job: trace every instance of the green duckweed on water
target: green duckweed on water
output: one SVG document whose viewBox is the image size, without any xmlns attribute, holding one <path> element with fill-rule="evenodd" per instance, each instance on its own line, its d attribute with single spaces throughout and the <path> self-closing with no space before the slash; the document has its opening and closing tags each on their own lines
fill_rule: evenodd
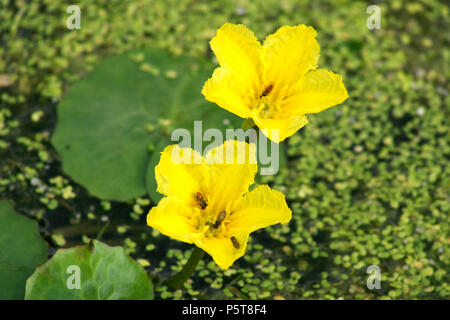
<svg viewBox="0 0 450 320">
<path fill-rule="evenodd" d="M 37 221 L 41 237 L 50 244 L 49 258 L 59 249 L 90 243 L 96 238 L 111 246 L 120 246 L 147 271 L 154 285 L 156 299 L 448 299 L 450 291 L 449 271 L 450 263 L 450 173 L 448 162 L 450 155 L 449 119 L 450 115 L 449 77 L 450 53 L 449 8 L 443 1 L 307 1 L 292 0 L 238 1 L 141 0 L 130 2 L 112 0 L 76 1 L 81 10 L 81 29 L 69 30 L 66 26 L 68 4 L 60 1 L 0 0 L 0 199 L 10 204 L 16 213 Z M 261 181 L 284 193 L 294 216 L 290 223 L 253 232 L 245 256 L 224 272 L 206 255 L 183 288 L 172 292 L 161 281 L 180 270 L 189 258 L 192 246 L 172 240 L 146 226 L 146 214 L 155 203 L 154 195 L 147 195 L 145 182 L 146 172 L 142 173 L 142 186 L 131 200 L 120 201 L 96 197 L 64 171 L 62 157 L 53 144 L 52 137 L 58 122 L 58 106 L 74 83 L 84 78 L 109 56 L 152 48 L 163 49 L 174 55 L 206 60 L 212 65 L 217 63 L 207 43 L 225 22 L 246 24 L 260 40 L 284 25 L 306 24 L 316 28 L 321 51 L 319 65 L 342 75 L 350 97 L 342 104 L 310 117 L 310 123 L 284 142 L 286 162 L 277 175 L 260 177 Z M 161 69 L 136 53 L 130 59 L 145 76 L 162 78 L 177 82 L 184 74 L 176 69 Z M 367 29 L 367 6 L 377 4 L 381 13 L 381 29 Z M 367 267 L 377 265 L 381 273 L 381 289 L 367 288 Z M 149 133 L 171 126 L 171 120 L 161 117 L 145 126 Z M 149 156 L 159 146 L 148 144 Z"/>
</svg>

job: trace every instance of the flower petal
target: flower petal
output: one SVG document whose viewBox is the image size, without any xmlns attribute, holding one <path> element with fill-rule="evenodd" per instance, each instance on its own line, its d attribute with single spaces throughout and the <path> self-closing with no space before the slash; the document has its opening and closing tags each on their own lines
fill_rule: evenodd
<svg viewBox="0 0 450 320">
<path fill-rule="evenodd" d="M 246 248 L 248 240 L 248 233 L 244 232 L 233 234 L 239 245 L 237 249 L 231 240 L 231 236 L 208 237 L 203 237 L 196 240 L 195 244 L 209 254 L 213 259 L 218 266 L 225 270 L 229 268 L 234 262 L 236 260 L 244 255 Z"/>
<path fill-rule="evenodd" d="M 209 204 L 211 212 L 219 212 L 228 208 L 234 200 L 238 200 L 244 194 L 248 191 L 249 186 L 254 183 L 254 177 L 257 171 L 256 152 L 256 145 L 234 140 L 228 140 L 222 145 L 210 150 L 205 157 L 205 161 L 208 165 L 210 172 L 210 195 Z"/>
<path fill-rule="evenodd" d="M 211 78 L 203 85 L 202 93 L 207 100 L 215 103 L 222 108 L 231 112 L 243 118 L 248 118 L 250 111 L 249 107 L 256 98 L 255 96 L 250 97 L 246 96 L 242 89 L 238 84 L 235 78 L 230 70 L 220 67 L 215 69 Z"/>
<path fill-rule="evenodd" d="M 254 102 L 259 97 L 262 86 L 263 64 L 263 48 L 253 33 L 243 25 L 237 25 L 226 23 L 217 31 L 216 36 L 210 41 L 210 45 L 216 56 L 221 67 L 216 69 L 212 77 L 204 85 L 202 92 L 206 99 L 213 102 L 226 109 L 243 117 L 247 117 L 248 108 L 251 107 Z"/>
<path fill-rule="evenodd" d="M 265 53 L 265 58 L 267 63 L 265 73 L 266 85 L 273 85 L 273 87 L 271 95 L 277 95 L 285 86 L 289 86 L 297 81 L 310 70 L 316 68 L 319 57 L 320 47 L 315 38 L 317 33 L 313 28 L 303 25 L 299 25 L 294 27 L 288 26 L 281 27 L 273 34 L 267 37 L 263 45 Z"/>
<path fill-rule="evenodd" d="M 198 208 L 186 206 L 185 204 L 169 197 L 166 197 L 159 201 L 159 204 L 151 209 L 147 216 L 147 224 L 152 227 L 155 228 L 165 235 L 184 242 L 193 243 L 197 238 L 203 236 L 197 229 L 198 221 L 200 213 Z"/>
<path fill-rule="evenodd" d="M 278 143 L 285 140 L 286 138 L 291 136 L 301 128 L 306 125 L 308 121 L 305 115 L 296 115 L 285 118 L 263 118 L 257 115 L 253 117 L 254 121 L 264 134 L 267 137 L 274 142 Z"/>
<path fill-rule="evenodd" d="M 222 68 L 229 69 L 235 75 L 238 83 L 245 90 L 252 89 L 256 90 L 261 84 L 263 69 L 263 62 L 262 58 L 263 52 L 263 48 L 251 30 L 243 25 L 237 25 L 226 23 L 217 31 L 216 36 L 210 41 L 210 45 L 218 60 Z"/>
<path fill-rule="evenodd" d="M 281 192 L 272 189 L 265 185 L 255 187 L 251 192 L 250 192 L 239 202 L 234 206 L 228 227 L 230 233 L 241 231 L 245 231 L 250 233 L 258 229 L 279 223 L 287 223 L 292 217 L 292 213 L 286 204 L 285 197 Z"/>
<path fill-rule="evenodd" d="M 155 168 L 155 175 L 158 186 L 157 191 L 165 195 L 173 197 L 189 205 L 195 203 L 195 194 L 202 191 L 207 188 L 208 174 L 208 170 L 206 165 L 203 161 L 202 156 L 197 152 L 189 148 L 181 148 L 177 145 L 170 145 L 165 148 L 161 155 L 160 161 Z"/>
<path fill-rule="evenodd" d="M 346 99 L 348 98 L 348 93 L 342 81 L 342 77 L 339 75 L 329 71 L 321 69 L 309 71 L 298 83 L 293 86 L 293 92 L 285 101 L 282 108 L 284 112 L 290 115 L 298 114 L 317 113 L 335 105 L 342 103 Z"/>
</svg>

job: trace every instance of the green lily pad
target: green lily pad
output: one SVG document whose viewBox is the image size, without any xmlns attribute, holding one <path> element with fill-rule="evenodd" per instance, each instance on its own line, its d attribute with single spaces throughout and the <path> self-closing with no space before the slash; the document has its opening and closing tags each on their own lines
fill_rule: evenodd
<svg viewBox="0 0 450 320">
<path fill-rule="evenodd" d="M 157 49 L 150 49 L 132 52 L 107 58 L 88 76 L 71 86 L 58 107 L 58 122 L 52 140 L 62 159 L 63 170 L 76 181 L 88 189 L 90 193 L 103 199 L 124 201 L 141 196 L 146 192 L 146 173 L 150 157 L 149 146 L 157 146 L 161 140 L 170 141 L 171 134 L 175 128 L 184 128 L 192 132 L 194 120 L 202 120 L 203 130 L 210 128 L 224 129 L 228 126 L 232 128 L 240 127 L 242 120 L 234 115 L 205 100 L 201 93 L 201 89 L 205 81 L 211 76 L 214 66 L 207 61 L 186 57 L 173 57 L 165 51 Z"/>
<path fill-rule="evenodd" d="M 157 204 L 161 199 L 163 195 L 157 192 L 157 186 L 155 174 L 155 166 L 159 163 L 160 159 L 160 154 L 168 144 L 166 140 L 162 140 L 158 145 L 155 150 L 151 156 L 150 161 L 149 159 L 146 175 L 146 179 L 148 194 L 152 201 Z"/>
<path fill-rule="evenodd" d="M 127 255 L 122 247 L 111 247 L 98 241 L 94 241 L 90 244 L 67 249 L 61 249 L 46 263 L 38 268 L 27 281 L 25 299 L 30 300 L 53 299 L 58 300 L 62 299 L 79 300 L 138 300 L 153 299 L 153 286 L 142 266 Z"/>
<path fill-rule="evenodd" d="M 0 299 L 23 299 L 25 295 L 25 284 L 27 279 L 32 273 L 35 268 L 47 260 L 47 243 L 39 236 L 37 223 L 34 221 L 16 213 L 8 202 L 0 201 L 0 282 L 1 286 L 0 295 Z"/>
</svg>

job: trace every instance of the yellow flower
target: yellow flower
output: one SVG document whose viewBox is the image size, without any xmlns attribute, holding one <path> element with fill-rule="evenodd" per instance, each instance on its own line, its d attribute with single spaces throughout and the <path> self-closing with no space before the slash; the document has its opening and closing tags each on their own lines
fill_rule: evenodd
<svg viewBox="0 0 450 320">
<path fill-rule="evenodd" d="M 324 69 L 317 69 L 320 47 L 315 38 L 317 34 L 313 28 L 303 25 L 282 27 L 273 34 L 267 37 L 262 45 L 250 30 L 243 25 L 234 25 L 226 22 L 217 32 L 216 36 L 209 43 L 219 62 L 220 67 L 216 68 L 212 76 L 204 85 L 202 92 L 206 99 L 243 118 L 252 118 L 254 122 L 268 138 L 275 142 L 282 141 L 308 123 L 306 114 L 319 112 L 342 102 L 349 97 L 340 76 Z M 270 129 L 279 129 L 278 137 Z"/>
<path fill-rule="evenodd" d="M 288 207 L 283 194 L 264 185 L 255 187 L 249 192 L 249 186 L 253 184 L 257 168 L 254 144 L 229 140 L 219 147 L 211 149 L 204 157 L 189 148 L 181 148 L 176 145 L 170 145 L 162 152 L 159 164 L 155 168 L 155 174 L 158 186 L 157 191 L 165 195 L 157 206 L 152 208 L 147 217 L 147 225 L 157 229 L 163 234 L 183 242 L 193 243 L 208 253 L 221 268 L 228 269 L 234 261 L 244 255 L 249 235 L 253 231 L 278 223 L 286 223 L 292 218 L 292 212 Z M 192 160 L 190 165 L 177 159 L 182 157 L 184 151 L 185 159 Z"/>
</svg>

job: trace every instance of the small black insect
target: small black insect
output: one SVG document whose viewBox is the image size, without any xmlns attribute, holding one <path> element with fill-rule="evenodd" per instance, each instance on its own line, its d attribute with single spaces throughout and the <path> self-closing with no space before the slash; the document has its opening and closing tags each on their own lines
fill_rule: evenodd
<svg viewBox="0 0 450 320">
<path fill-rule="evenodd" d="M 269 84 L 268 88 L 267 86 L 262 95 L 262 96 L 266 96 L 267 95 L 272 91 L 273 87 L 272 83 L 270 86 Z"/>
<path fill-rule="evenodd" d="M 236 249 L 239 249 L 240 247 L 240 245 L 237 239 L 236 239 L 233 235 L 230 239 L 233 245 Z"/>
<path fill-rule="evenodd" d="M 203 197 L 203 195 L 199 192 L 197 192 L 195 196 L 196 201 L 198 202 L 201 208 L 201 209 L 205 209 L 207 207 L 207 203 Z"/>
<path fill-rule="evenodd" d="M 219 227 L 225 218 L 226 217 L 226 213 L 227 212 L 224 211 L 220 212 L 213 226 L 215 229 L 219 228 Z"/>
</svg>

